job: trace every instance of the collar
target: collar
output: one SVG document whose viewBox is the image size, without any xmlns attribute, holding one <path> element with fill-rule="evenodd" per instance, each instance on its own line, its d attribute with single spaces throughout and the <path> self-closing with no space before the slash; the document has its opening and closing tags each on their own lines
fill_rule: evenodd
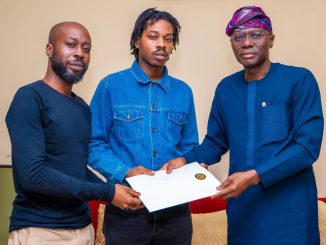
<svg viewBox="0 0 326 245">
<path fill-rule="evenodd" d="M 159 80 L 152 81 L 145 73 L 138 64 L 139 63 L 135 60 L 130 68 L 133 75 L 137 82 L 145 84 L 151 83 L 155 83 L 162 87 L 165 91 L 166 92 L 168 92 L 168 90 L 170 87 L 170 78 L 168 74 L 168 70 L 166 66 L 164 66 L 163 75 Z"/>
</svg>

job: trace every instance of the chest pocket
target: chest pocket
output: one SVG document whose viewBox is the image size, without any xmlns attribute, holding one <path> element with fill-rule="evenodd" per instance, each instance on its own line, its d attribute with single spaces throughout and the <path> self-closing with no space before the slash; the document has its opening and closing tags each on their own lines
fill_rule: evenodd
<svg viewBox="0 0 326 245">
<path fill-rule="evenodd" d="M 180 138 L 180 134 L 183 127 L 187 122 L 187 118 L 185 113 L 174 112 L 170 112 L 169 114 L 168 112 L 168 131 L 171 136 L 176 139 L 178 139 Z"/>
<path fill-rule="evenodd" d="M 290 111 L 288 106 L 284 104 L 279 104 L 281 105 L 277 105 L 269 106 L 265 107 L 262 112 L 262 135 L 265 141 L 272 142 L 282 140 L 288 136 L 290 127 Z"/>
<path fill-rule="evenodd" d="M 127 109 L 114 109 L 114 117 L 115 129 L 118 135 L 121 139 L 129 140 L 133 140 L 134 139 L 142 137 L 143 119 L 144 117 L 141 110 L 134 108 L 129 108 Z"/>
</svg>

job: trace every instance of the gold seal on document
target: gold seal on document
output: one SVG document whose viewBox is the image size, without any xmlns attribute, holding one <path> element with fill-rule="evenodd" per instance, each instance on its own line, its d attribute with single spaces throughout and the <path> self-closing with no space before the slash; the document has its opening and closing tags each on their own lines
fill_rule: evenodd
<svg viewBox="0 0 326 245">
<path fill-rule="evenodd" d="M 195 177 L 200 180 L 204 180 L 206 177 L 206 175 L 202 173 L 198 173 L 194 175 L 196 176 Z"/>
</svg>

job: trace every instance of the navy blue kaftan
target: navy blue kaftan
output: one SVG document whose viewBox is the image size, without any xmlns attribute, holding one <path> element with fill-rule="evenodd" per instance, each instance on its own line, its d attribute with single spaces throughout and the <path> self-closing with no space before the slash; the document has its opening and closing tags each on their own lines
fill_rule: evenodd
<svg viewBox="0 0 326 245">
<path fill-rule="evenodd" d="M 306 69 L 278 64 L 273 62 L 267 75 L 262 80 L 246 82 L 244 78 L 244 71 L 238 72 L 222 80 L 217 87 L 210 114 L 208 124 L 207 134 L 202 144 L 184 156 L 188 162 L 196 161 L 211 164 L 219 161 L 222 155 L 229 150 L 230 154 L 230 163 L 229 174 L 254 169 L 259 173 L 261 184 L 250 187 L 238 198 L 230 199 L 227 206 L 228 224 L 228 244 L 259 245 L 304 244 L 308 245 L 319 244 L 318 218 L 317 207 L 317 190 L 312 165 L 319 155 L 323 131 L 323 119 L 320 95 L 317 83 L 311 72 Z"/>
</svg>

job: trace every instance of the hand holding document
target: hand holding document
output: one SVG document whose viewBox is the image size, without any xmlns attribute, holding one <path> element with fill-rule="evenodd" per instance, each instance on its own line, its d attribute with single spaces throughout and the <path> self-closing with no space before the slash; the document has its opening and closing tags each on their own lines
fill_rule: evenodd
<svg viewBox="0 0 326 245">
<path fill-rule="evenodd" d="M 165 170 L 157 171 L 154 176 L 144 175 L 139 175 L 127 178 L 126 179 L 133 189 L 141 193 L 140 198 L 150 212 L 173 206 L 213 195 L 217 193 L 216 187 L 220 185 L 220 183 L 209 171 L 202 167 L 197 163 L 191 163 L 175 170 L 170 174 L 166 174 Z"/>
</svg>

